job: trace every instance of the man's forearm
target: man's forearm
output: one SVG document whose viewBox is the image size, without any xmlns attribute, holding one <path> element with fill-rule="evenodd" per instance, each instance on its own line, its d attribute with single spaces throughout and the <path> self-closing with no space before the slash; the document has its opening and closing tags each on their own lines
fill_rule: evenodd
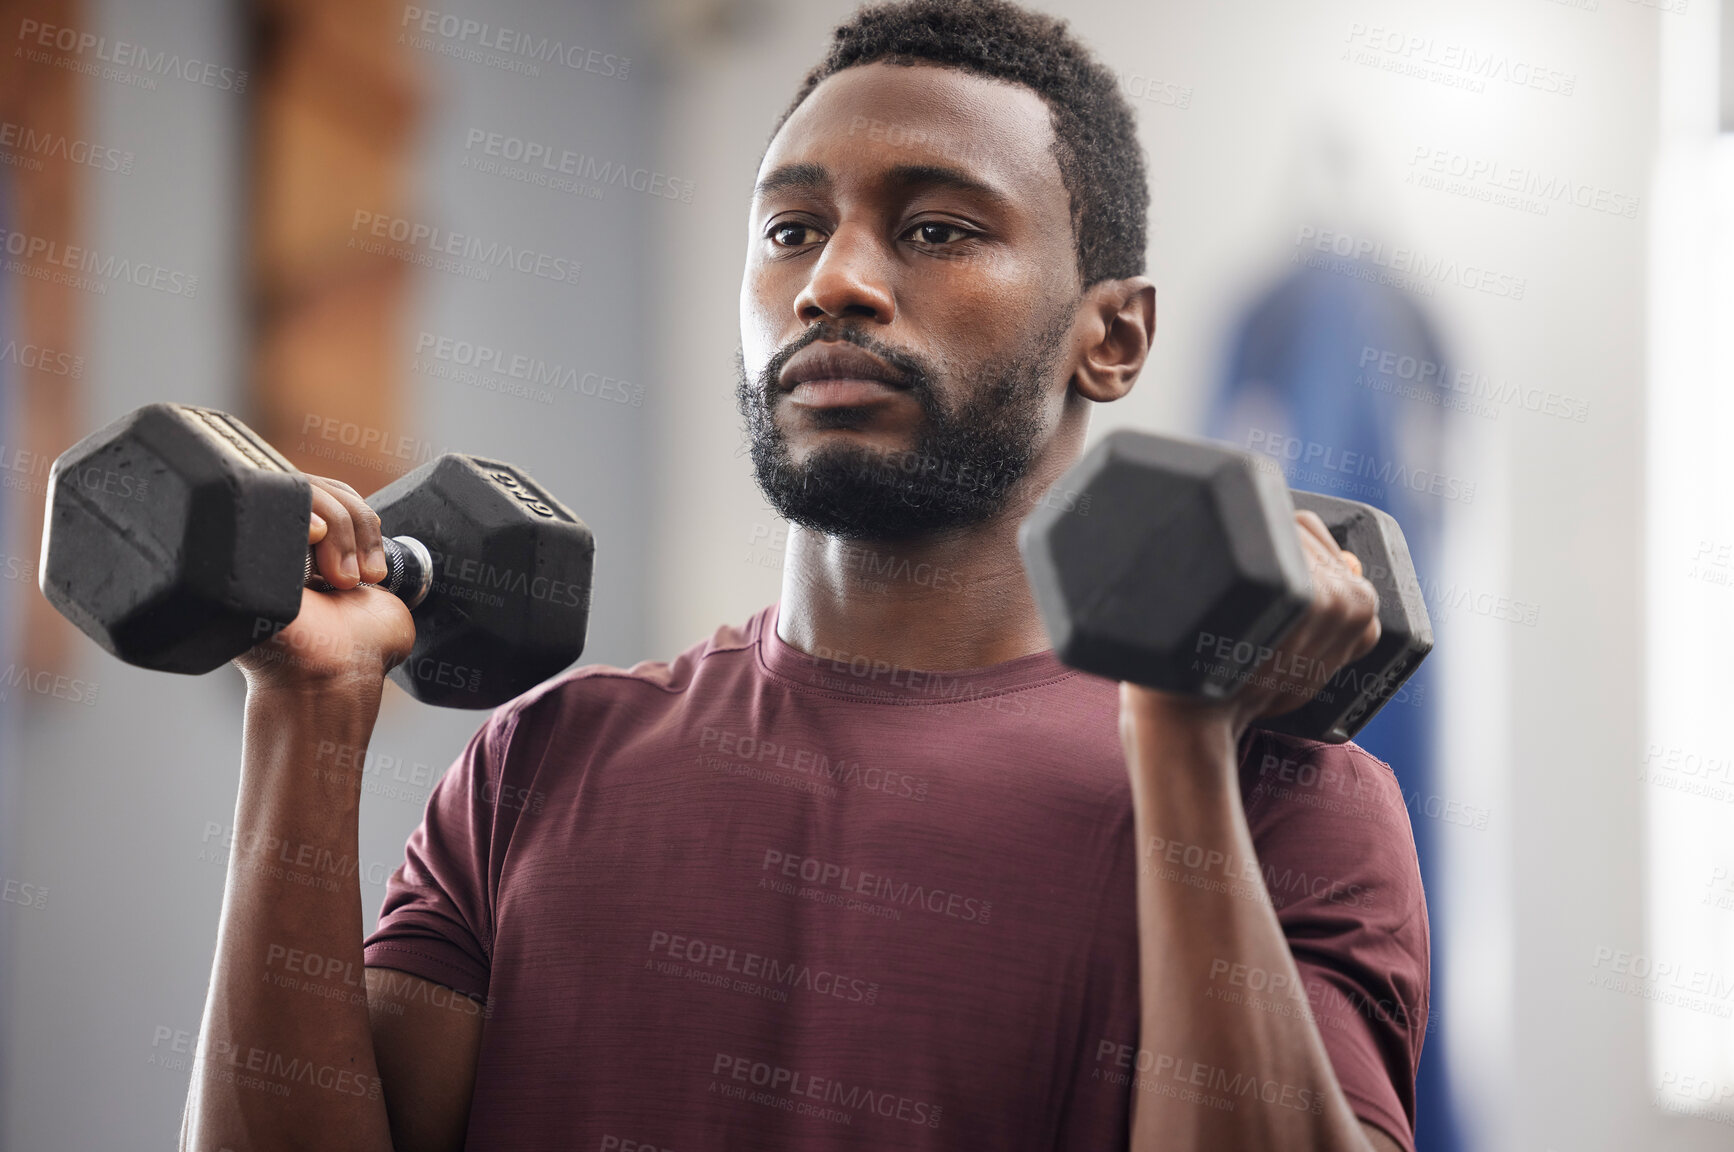
<svg viewBox="0 0 1734 1152">
<path fill-rule="evenodd" d="M 1139 860 L 1137 887 L 1141 990 L 1141 1031 L 1138 1049 L 1123 1070 L 1134 1077 L 1132 1143 L 1133 1152 L 1185 1152 L 1226 1149 L 1364 1152 L 1369 1146 L 1339 1084 L 1303 996 L 1298 971 L 1260 876 L 1238 789 L 1235 737 L 1229 726 L 1196 710 L 1164 707 L 1156 697 L 1123 687 L 1123 730 L 1129 759 Z M 1293 1011 L 1251 1011 L 1233 991 L 1227 973 L 1262 970 Z"/>
<path fill-rule="evenodd" d="M 182 1152 L 304 1147 L 390 1152 L 391 1143 L 382 1089 L 375 1065 L 363 973 L 358 851 L 359 764 L 372 727 L 378 700 L 357 702 L 337 696 L 264 699 L 249 695 L 244 742 L 244 764 L 215 962 L 182 1135 Z"/>
</svg>

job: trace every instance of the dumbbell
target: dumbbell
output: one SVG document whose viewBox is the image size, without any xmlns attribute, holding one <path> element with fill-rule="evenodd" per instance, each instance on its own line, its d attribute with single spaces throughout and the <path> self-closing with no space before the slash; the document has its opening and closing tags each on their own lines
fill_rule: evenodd
<svg viewBox="0 0 1734 1152">
<path fill-rule="evenodd" d="M 1218 444 L 1122 430 L 1109 434 L 1057 481 L 1020 527 L 1019 544 L 1032 591 L 1054 649 L 1062 662 L 1084 671 L 1171 692 L 1224 700 L 1234 694 L 1268 656 L 1275 662 L 1265 672 L 1298 673 L 1319 691 L 1296 709 L 1258 722 L 1265 729 L 1332 743 L 1348 741 L 1397 691 L 1433 647 L 1432 629 L 1402 529 L 1387 513 L 1358 502 L 1288 489 L 1279 474 L 1249 454 Z M 1311 581 L 1293 520 L 1296 508 L 1317 512 L 1339 547 L 1356 555 L 1378 594 L 1382 636 L 1371 652 L 1330 677 L 1280 645 L 1311 600 Z"/>
<path fill-rule="evenodd" d="M 39 586 L 55 608 L 115 657 L 138 667 L 187 674 L 208 673 L 276 633 L 298 616 L 303 587 L 330 588 L 315 575 L 307 539 L 312 497 L 310 481 L 241 421 L 221 411 L 173 403 L 143 406 L 76 443 L 53 462 L 49 482 Z M 405 600 L 417 630 L 413 652 L 390 676 L 417 699 L 444 707 L 485 708 L 503 703 L 570 665 L 582 653 L 588 621 L 594 545 L 588 526 L 510 463 L 447 453 L 423 464 L 366 499 L 380 517 L 389 574 L 380 586 Z"/>
</svg>

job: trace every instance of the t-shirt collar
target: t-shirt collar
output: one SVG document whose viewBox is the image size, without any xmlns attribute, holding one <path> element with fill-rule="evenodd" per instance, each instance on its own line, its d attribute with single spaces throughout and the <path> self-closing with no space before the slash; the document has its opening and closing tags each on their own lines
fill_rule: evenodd
<svg viewBox="0 0 1734 1152">
<path fill-rule="evenodd" d="M 773 676 L 803 688 L 870 701 L 905 704 L 939 704 L 968 701 L 1052 682 L 1080 674 L 1062 665 L 1051 648 L 993 665 L 967 669 L 927 670 L 905 668 L 865 654 L 823 650 L 808 654 L 783 641 L 776 633 L 780 603 L 774 603 L 755 615 L 752 625 L 757 631 L 754 641 L 760 664 Z"/>
</svg>

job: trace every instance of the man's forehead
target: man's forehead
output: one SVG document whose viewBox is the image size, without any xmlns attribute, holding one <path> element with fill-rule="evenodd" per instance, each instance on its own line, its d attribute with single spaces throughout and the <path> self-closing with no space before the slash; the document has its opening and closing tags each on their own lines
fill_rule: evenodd
<svg viewBox="0 0 1734 1152">
<path fill-rule="evenodd" d="M 1064 194 L 1059 169 L 1052 152 L 1053 132 L 1049 107 L 1031 88 L 950 68 L 928 65 L 906 66 L 877 62 L 845 69 L 825 79 L 790 116 L 770 144 L 760 168 L 759 178 L 794 167 L 819 169 L 834 181 L 862 175 L 882 178 L 888 172 L 919 167 L 942 168 L 973 176 L 1013 194 L 1030 194 L 1046 184 Z"/>
</svg>

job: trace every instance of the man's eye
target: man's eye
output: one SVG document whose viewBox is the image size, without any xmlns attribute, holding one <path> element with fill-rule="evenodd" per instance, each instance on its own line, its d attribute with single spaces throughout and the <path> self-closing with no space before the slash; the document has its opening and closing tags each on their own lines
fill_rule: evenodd
<svg viewBox="0 0 1734 1152">
<path fill-rule="evenodd" d="M 770 237 L 773 243 L 785 247 L 797 247 L 812 242 L 818 230 L 806 224 L 796 223 L 779 224 L 771 230 Z"/>
<path fill-rule="evenodd" d="M 969 230 L 953 224 L 942 222 L 928 222 L 916 226 L 909 234 L 919 239 L 921 243 L 940 246 L 958 241 L 973 234 Z"/>
</svg>

